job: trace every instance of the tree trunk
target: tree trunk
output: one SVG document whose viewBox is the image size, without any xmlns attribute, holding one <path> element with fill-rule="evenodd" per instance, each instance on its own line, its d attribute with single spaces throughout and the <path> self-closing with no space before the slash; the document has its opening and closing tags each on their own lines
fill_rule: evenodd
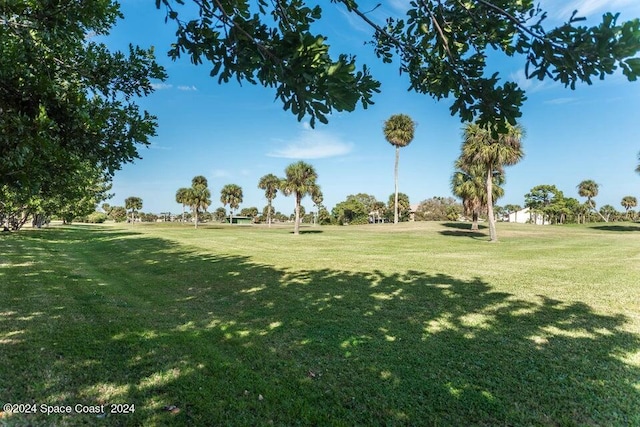
<svg viewBox="0 0 640 427">
<path fill-rule="evenodd" d="M 268 201 L 268 209 L 267 218 L 268 226 L 270 229 L 271 225 L 271 220 L 272 202 L 270 198 Z"/>
<path fill-rule="evenodd" d="M 471 229 L 472 231 L 476 231 L 479 229 L 478 224 L 478 218 L 479 216 L 477 211 L 475 209 L 472 213 L 472 222 Z"/>
<path fill-rule="evenodd" d="M 299 235 L 299 229 L 300 209 L 301 199 L 298 193 L 296 191 L 295 198 L 295 212 L 294 231 L 294 235 Z"/>
<path fill-rule="evenodd" d="M 183 206 L 182 219 L 182 223 L 186 222 L 185 221 L 185 206 L 183 203 L 182 208 Z"/>
<path fill-rule="evenodd" d="M 399 154 L 399 146 L 396 146 L 395 165 L 394 175 L 395 179 L 395 187 L 394 210 L 394 224 L 397 224 L 399 222 L 398 201 L 398 176 Z"/>
<path fill-rule="evenodd" d="M 198 209 L 195 209 L 194 211 L 195 219 L 195 223 L 194 228 L 197 228 L 198 224 Z"/>
<path fill-rule="evenodd" d="M 497 242 L 498 240 L 496 230 L 496 226 L 495 222 L 493 206 L 492 189 L 492 167 L 488 167 L 486 182 L 487 198 L 487 204 L 488 216 L 490 235 L 490 242 Z M 491 164 L 487 166 L 492 166 Z"/>
</svg>

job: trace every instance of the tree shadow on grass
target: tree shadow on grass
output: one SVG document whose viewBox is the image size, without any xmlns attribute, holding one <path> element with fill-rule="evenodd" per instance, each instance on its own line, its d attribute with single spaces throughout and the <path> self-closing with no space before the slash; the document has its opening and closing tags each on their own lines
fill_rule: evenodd
<svg viewBox="0 0 640 427">
<path fill-rule="evenodd" d="M 318 234 L 323 233 L 323 230 L 309 230 L 301 229 L 300 231 L 299 229 L 299 234 Z M 294 232 L 292 231 L 288 234 L 293 234 Z"/>
<path fill-rule="evenodd" d="M 453 228 L 463 230 L 470 230 L 472 224 L 468 222 L 444 222 L 446 223 L 442 223 L 442 225 L 449 228 Z M 479 223 L 478 227 L 480 230 L 489 228 L 487 226 L 480 224 Z"/>
<path fill-rule="evenodd" d="M 592 226 L 591 228 L 599 230 L 608 231 L 623 232 L 627 232 L 640 231 L 640 224 L 625 225 L 621 225 L 617 224 L 616 225 L 612 224 L 613 225 L 606 225 Z"/>
<path fill-rule="evenodd" d="M 5 294 L 0 305 L 0 373 L 0 399 L 4 401 L 67 404 L 135 403 L 136 413 L 108 417 L 116 425 L 294 425 L 639 425 L 640 393 L 636 387 L 640 369 L 624 360 L 640 348 L 639 336 L 624 330 L 627 319 L 620 315 L 601 315 L 585 304 L 561 302 L 540 296 L 538 300 L 524 300 L 495 290 L 480 278 L 469 280 L 418 270 L 392 274 L 376 271 L 347 272 L 330 268 L 294 272 L 259 264 L 246 257 L 196 252 L 163 239 L 136 236 L 129 232 L 96 230 L 67 239 L 62 230 L 21 235 L 10 248 L 0 246 L 3 262 L 0 272 Z M 95 415 L 43 416 L 5 415 L 7 422 L 39 425 L 96 423 Z M 162 407 L 175 404 L 181 412 L 173 414 Z M 25 261 L 26 254 L 38 255 Z"/>
<path fill-rule="evenodd" d="M 489 237 L 484 233 L 479 232 L 466 230 L 467 231 L 461 230 L 442 230 L 438 232 L 443 236 L 466 237 L 470 237 L 476 239 Z"/>
</svg>

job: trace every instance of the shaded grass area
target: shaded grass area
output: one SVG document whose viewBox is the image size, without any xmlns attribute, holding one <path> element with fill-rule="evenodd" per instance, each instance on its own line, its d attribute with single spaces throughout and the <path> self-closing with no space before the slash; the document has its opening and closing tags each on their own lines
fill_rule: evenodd
<svg viewBox="0 0 640 427">
<path fill-rule="evenodd" d="M 560 249 L 549 247 L 550 234 L 518 238 L 522 228 L 511 228 L 514 237 L 499 246 L 442 235 L 437 229 L 409 229 L 392 234 L 367 227 L 347 231 L 329 228 L 295 238 L 282 229 L 220 229 L 71 227 L 11 234 L 0 239 L 0 282 L 3 294 L 0 311 L 0 402 L 60 405 L 135 403 L 135 412 L 98 418 L 95 414 L 58 416 L 3 414 L 0 421 L 13 425 L 470 425 L 640 425 L 640 335 L 637 300 L 638 270 L 631 268 L 608 281 L 575 271 L 595 264 L 584 244 L 592 241 L 594 232 L 610 237 L 602 242 L 604 252 L 618 246 L 631 259 L 640 256 L 619 243 L 628 238 L 585 227 L 568 230 Z M 627 310 L 619 309 L 606 295 L 600 305 L 595 303 L 598 283 L 619 287 Z M 503 266 L 491 274 L 475 265 L 489 262 L 499 255 Z M 531 262 L 538 244 L 549 249 L 549 260 Z M 529 281 L 544 281 L 531 294 L 521 290 Z M 559 257 L 566 270 L 547 265 Z M 560 290 L 573 277 L 568 297 Z M 175 404 L 175 413 L 162 409 Z"/>
</svg>

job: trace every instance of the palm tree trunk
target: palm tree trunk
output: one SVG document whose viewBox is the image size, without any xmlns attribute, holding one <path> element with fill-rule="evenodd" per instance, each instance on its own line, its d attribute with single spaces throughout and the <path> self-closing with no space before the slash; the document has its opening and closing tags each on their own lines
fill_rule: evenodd
<svg viewBox="0 0 640 427">
<path fill-rule="evenodd" d="M 296 191 L 295 198 L 296 202 L 295 207 L 295 214 L 294 231 L 294 235 L 299 235 L 299 228 L 300 210 L 301 198 L 300 198 L 298 193 Z"/>
<path fill-rule="evenodd" d="M 397 224 L 399 220 L 398 203 L 398 176 L 399 154 L 399 146 L 396 146 L 395 165 L 394 175 L 395 179 L 395 188 L 394 211 L 394 224 Z"/>
<path fill-rule="evenodd" d="M 475 209 L 472 213 L 472 222 L 471 229 L 472 231 L 476 231 L 479 229 L 478 224 L 478 218 L 479 216 L 477 211 Z"/>
<path fill-rule="evenodd" d="M 492 189 L 492 165 L 488 165 L 487 177 L 486 181 L 487 197 L 487 206 L 488 216 L 490 235 L 490 242 L 497 242 L 498 240 L 496 230 L 496 226 L 495 222 L 493 206 Z"/>
<path fill-rule="evenodd" d="M 198 224 L 198 209 L 196 209 L 194 210 L 195 218 L 195 228 L 197 228 Z"/>
<path fill-rule="evenodd" d="M 267 218 L 268 226 L 270 229 L 271 225 L 271 218 L 272 202 L 270 198 L 268 201 L 268 211 Z"/>
<path fill-rule="evenodd" d="M 182 223 L 186 222 L 185 221 L 185 204 L 182 204 L 183 209 L 182 216 Z"/>
</svg>

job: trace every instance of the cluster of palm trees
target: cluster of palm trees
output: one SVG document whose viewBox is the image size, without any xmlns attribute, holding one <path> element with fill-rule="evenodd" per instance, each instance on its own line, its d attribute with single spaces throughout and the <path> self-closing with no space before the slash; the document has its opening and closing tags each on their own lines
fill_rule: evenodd
<svg viewBox="0 0 640 427">
<path fill-rule="evenodd" d="M 498 241 L 493 209 L 495 200 L 503 195 L 504 191 L 501 187 L 505 181 L 503 167 L 513 165 L 520 161 L 524 155 L 521 143 L 525 131 L 519 126 L 506 124 L 503 130 L 493 126 L 482 127 L 477 124 L 469 124 L 464 128 L 461 154 L 455 164 L 456 170 L 451 180 L 452 190 L 454 194 L 462 199 L 466 213 L 473 218 L 472 229 L 478 229 L 477 221 L 481 211 L 486 211 L 489 222 L 490 241 L 494 242 Z M 406 146 L 413 140 L 415 131 L 415 122 L 408 116 L 404 114 L 392 115 L 385 123 L 383 130 L 386 140 L 396 148 L 395 165 L 395 188 L 394 223 L 398 223 L 398 171 L 399 149 Z"/>
<path fill-rule="evenodd" d="M 262 177 L 259 182 L 258 187 L 265 191 L 265 197 L 268 202 L 267 217 L 267 221 L 269 228 L 271 225 L 273 211 L 272 202 L 279 190 L 286 196 L 293 195 L 295 200 L 294 235 L 299 235 L 299 229 L 301 216 L 300 213 L 301 202 L 304 197 L 310 195 L 315 206 L 320 207 L 323 201 L 323 195 L 320 187 L 316 181 L 318 176 L 313 166 L 302 161 L 291 164 L 285 169 L 285 178 L 279 178 L 272 174 L 268 174 Z"/>
<path fill-rule="evenodd" d="M 176 195 L 176 202 L 182 204 L 183 208 L 182 218 L 184 222 L 185 211 L 185 207 L 189 206 L 193 212 L 195 228 L 197 228 L 199 220 L 198 219 L 199 212 L 206 211 L 211 203 L 211 193 L 208 187 L 208 181 L 204 176 L 198 175 L 193 178 L 191 187 L 184 187 L 177 190 Z"/>
<path fill-rule="evenodd" d="M 271 225 L 273 209 L 272 202 L 279 190 L 286 196 L 293 195 L 295 199 L 295 217 L 294 234 L 299 235 L 300 214 L 301 200 L 309 194 L 316 206 L 321 206 L 323 197 L 320 187 L 316 182 L 318 175 L 312 165 L 299 161 L 288 166 L 285 170 L 285 178 L 279 178 L 271 173 L 262 177 L 258 184 L 259 188 L 265 190 L 265 196 L 268 202 L 267 217 L 267 223 Z M 208 187 L 207 179 L 200 175 L 192 178 L 192 186 L 178 189 L 176 193 L 175 200 L 183 206 L 182 220 L 184 223 L 186 206 L 190 207 L 193 213 L 195 226 L 197 228 L 199 222 L 198 217 L 199 213 L 207 210 L 211 203 L 211 193 Z M 241 187 L 235 184 L 226 184 L 220 191 L 220 201 L 225 206 L 229 205 L 230 213 L 229 222 L 233 223 L 233 214 L 243 201 L 243 192 Z"/>
<path fill-rule="evenodd" d="M 523 129 L 519 126 L 506 125 L 506 132 L 499 133 L 497 129 L 489 127 L 482 127 L 476 124 L 467 124 L 463 131 L 463 141 L 460 155 L 455 164 L 456 169 L 451 180 L 451 186 L 453 194 L 462 199 L 463 204 L 466 214 L 473 218 L 472 229 L 478 230 L 477 220 L 481 212 L 486 212 L 489 224 L 490 242 L 498 241 L 495 221 L 494 208 L 494 201 L 503 195 L 504 191 L 501 186 L 505 181 L 504 167 L 513 165 L 520 161 L 524 155 L 521 142 L 524 135 Z"/>
<path fill-rule="evenodd" d="M 498 241 L 494 211 L 494 202 L 504 194 L 502 186 L 505 182 L 505 167 L 518 163 L 523 158 L 522 141 L 525 131 L 518 125 L 506 125 L 501 127 L 489 125 L 484 127 L 477 124 L 467 124 L 463 130 L 463 139 L 460 156 L 455 163 L 455 171 L 451 179 L 452 193 L 462 200 L 465 213 L 472 217 L 472 230 L 478 230 L 478 219 L 481 213 L 487 213 L 491 243 Z M 267 224 L 271 227 L 273 210 L 272 202 L 279 190 L 286 196 L 293 195 L 295 200 L 295 216 L 294 235 L 299 234 L 301 200 L 309 194 L 317 208 L 322 206 L 323 197 L 320 187 L 316 182 L 318 176 L 312 165 L 299 161 L 288 166 L 285 170 L 285 178 L 280 178 L 273 174 L 264 175 L 259 181 L 258 187 L 264 191 L 267 202 Z M 386 140 L 395 147 L 394 191 L 394 223 L 398 223 L 399 217 L 398 207 L 399 203 L 398 178 L 399 149 L 410 144 L 414 138 L 416 123 L 407 114 L 394 114 L 385 121 L 383 131 Z M 207 209 L 211 202 L 206 178 L 197 175 L 193 179 L 191 188 L 180 188 L 176 193 L 176 202 L 183 204 L 183 222 L 185 205 L 191 207 L 195 216 L 195 228 L 198 224 L 198 211 Z M 233 218 L 233 212 L 242 202 L 242 188 L 234 184 L 227 184 L 221 191 L 221 201 L 224 206 L 229 205 Z M 586 180 L 577 185 L 580 196 L 587 198 L 586 206 L 591 210 L 596 211 L 594 199 L 598 192 L 598 184 L 591 180 Z M 622 205 L 627 211 L 638 204 L 634 197 L 628 196 L 622 200 Z M 639 162 L 636 172 L 640 173 L 640 153 Z M 600 212 L 595 211 L 606 221 L 606 217 Z"/>
</svg>

